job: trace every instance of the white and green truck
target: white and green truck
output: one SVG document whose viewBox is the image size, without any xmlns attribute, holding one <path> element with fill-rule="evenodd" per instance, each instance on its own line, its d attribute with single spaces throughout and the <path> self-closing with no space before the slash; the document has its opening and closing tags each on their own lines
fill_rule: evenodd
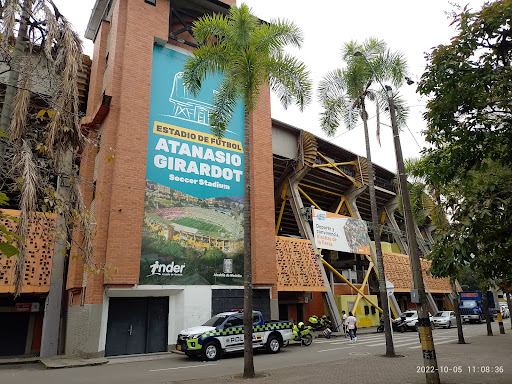
<svg viewBox="0 0 512 384">
<path fill-rule="evenodd" d="M 243 315 L 243 311 L 233 311 L 220 313 L 214 316 L 201 326 L 188 328 L 180 332 L 177 341 L 177 350 L 183 352 L 190 357 L 199 356 L 206 361 L 210 361 L 218 359 L 224 353 L 244 350 L 244 338 Z M 253 348 L 264 348 L 270 353 L 278 353 L 283 345 L 287 345 L 291 338 L 293 325 L 292 321 L 281 321 L 265 323 L 261 312 L 257 311 L 253 311 Z"/>
</svg>

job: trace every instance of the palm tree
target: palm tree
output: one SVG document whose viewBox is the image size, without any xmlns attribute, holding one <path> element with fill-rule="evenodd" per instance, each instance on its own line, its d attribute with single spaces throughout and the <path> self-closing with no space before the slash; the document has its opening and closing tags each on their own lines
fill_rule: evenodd
<svg viewBox="0 0 512 384">
<path fill-rule="evenodd" d="M 288 43 L 299 48 L 303 39 L 301 31 L 292 23 L 284 20 L 272 20 L 270 24 L 262 22 L 252 14 L 247 5 L 243 4 L 239 7 L 231 7 L 228 15 L 205 15 L 194 23 L 193 30 L 194 36 L 201 45 L 194 52 L 195 56 L 189 59 L 184 72 L 184 83 L 193 94 L 197 94 L 207 74 L 220 73 L 224 76 L 218 91 L 214 98 L 214 110 L 210 118 L 210 123 L 213 133 L 221 137 L 225 131 L 237 102 L 242 98 L 244 105 L 244 296 L 244 377 L 254 377 L 252 341 L 252 281 L 251 248 L 250 185 L 250 141 L 252 126 L 249 122 L 250 115 L 257 105 L 260 86 L 267 85 L 278 95 L 284 107 L 288 107 L 294 101 L 301 109 L 311 101 L 311 83 L 304 64 L 282 50 Z"/>
<path fill-rule="evenodd" d="M 346 65 L 344 69 L 336 69 L 325 75 L 319 86 L 318 92 L 323 111 L 321 115 L 321 127 L 328 136 L 334 135 L 342 120 L 348 129 L 352 129 L 362 119 L 365 136 L 368 173 L 368 182 L 370 197 L 373 230 L 378 270 L 379 288 L 383 312 L 386 335 L 386 355 L 395 356 L 389 320 L 389 306 L 387 298 L 386 283 L 383 261 L 374 183 L 374 176 L 368 131 L 368 114 L 366 106 L 366 100 L 376 103 L 377 121 L 379 123 L 379 112 L 387 106 L 387 99 L 381 86 L 381 82 L 390 82 L 395 89 L 400 86 L 405 76 L 406 64 L 401 54 L 391 52 L 383 41 L 373 38 L 369 38 L 362 44 L 352 41 L 344 45 L 342 49 L 342 60 Z M 406 114 L 404 108 L 398 107 L 399 115 L 399 122 L 404 121 Z M 377 86 L 378 91 L 373 90 L 371 86 L 374 81 L 380 82 Z M 394 99 L 395 105 L 400 106 L 402 101 Z"/>
</svg>

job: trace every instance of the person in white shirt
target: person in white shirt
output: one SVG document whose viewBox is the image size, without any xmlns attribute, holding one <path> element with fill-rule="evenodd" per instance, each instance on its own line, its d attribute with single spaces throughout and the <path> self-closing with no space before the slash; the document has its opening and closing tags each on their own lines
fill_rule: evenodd
<svg viewBox="0 0 512 384">
<path fill-rule="evenodd" d="M 350 341 L 351 343 L 355 343 L 357 341 L 357 337 L 355 335 L 356 322 L 356 318 L 353 316 L 352 312 L 349 312 L 349 315 L 346 320 L 346 324 L 348 328 L 349 334 L 351 340 Z"/>
<path fill-rule="evenodd" d="M 342 311 L 343 316 L 342 319 L 342 326 L 345 338 L 347 337 L 347 331 L 346 320 L 348 316 L 346 315 L 345 311 Z"/>
</svg>

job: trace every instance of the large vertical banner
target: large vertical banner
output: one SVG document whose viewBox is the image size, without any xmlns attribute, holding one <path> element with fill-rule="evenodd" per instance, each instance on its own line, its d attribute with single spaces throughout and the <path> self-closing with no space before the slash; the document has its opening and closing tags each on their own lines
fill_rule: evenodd
<svg viewBox="0 0 512 384">
<path fill-rule="evenodd" d="M 351 253 L 369 254 L 370 240 L 367 232 L 367 228 L 364 221 L 347 217 L 324 211 L 313 209 L 313 225 L 315 241 L 317 248 L 333 250 Z"/>
<path fill-rule="evenodd" d="M 184 66 L 188 56 L 177 51 L 154 45 L 153 56 L 148 141 L 146 183 L 140 275 L 139 284 L 243 284 L 243 148 L 244 118 L 242 102 L 237 106 L 224 137 L 220 139 L 210 133 L 209 118 L 212 110 L 213 98 L 221 79 L 218 75 L 204 81 L 201 93 L 194 97 L 184 86 L 182 79 Z"/>
</svg>

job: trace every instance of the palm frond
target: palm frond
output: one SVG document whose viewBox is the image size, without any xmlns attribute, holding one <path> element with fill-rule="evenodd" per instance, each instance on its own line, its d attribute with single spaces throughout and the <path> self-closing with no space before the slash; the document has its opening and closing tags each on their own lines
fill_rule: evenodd
<svg viewBox="0 0 512 384">
<path fill-rule="evenodd" d="M 335 99 L 343 96 L 346 90 L 345 77 L 344 78 L 343 73 L 340 69 L 336 69 L 329 72 L 323 77 L 318 86 L 317 95 L 321 104 L 324 100 Z"/>
<path fill-rule="evenodd" d="M 222 72 L 227 66 L 228 59 L 225 47 L 222 43 L 215 45 L 203 45 L 194 51 L 195 56 L 188 59 L 184 67 L 183 82 L 184 86 L 194 95 L 198 94 L 201 88 L 201 86 L 207 74 Z"/>
<path fill-rule="evenodd" d="M 42 184 L 41 177 L 36 162 L 29 144 L 24 139 L 16 151 L 17 154 L 14 159 L 13 171 L 17 178 L 21 194 L 19 205 L 20 215 L 17 227 L 16 233 L 19 237 L 17 239 L 17 247 L 19 251 L 18 257 L 15 265 L 14 282 L 15 290 L 14 295 L 17 296 L 21 293 L 23 282 L 25 264 L 26 250 L 25 240 L 28 234 L 29 224 L 34 211 L 36 211 L 38 194 Z"/>
<path fill-rule="evenodd" d="M 320 125 L 321 129 L 325 132 L 328 137 L 332 137 L 336 132 L 339 126 L 342 119 L 343 101 L 344 101 L 342 97 L 340 97 L 336 99 L 336 98 L 325 100 L 322 105 L 323 109 L 320 115 Z"/>
<path fill-rule="evenodd" d="M 285 55 L 279 55 L 271 58 L 268 63 L 269 83 L 271 89 L 275 91 L 280 99 L 282 104 L 286 109 L 294 99 L 301 111 L 311 102 L 311 95 L 312 89 L 309 72 L 306 69 L 305 64 L 289 54 Z"/>
<path fill-rule="evenodd" d="M 228 25 L 228 19 L 224 15 L 215 13 L 211 15 L 205 15 L 201 17 L 193 23 L 192 30 L 195 39 L 201 44 L 212 44 L 226 37 L 227 33 Z"/>
<path fill-rule="evenodd" d="M 10 134 L 10 141 L 16 141 L 20 140 L 24 133 L 26 128 L 26 123 L 28 111 L 30 103 L 30 90 L 28 92 L 30 77 L 25 75 L 20 78 L 19 83 L 19 87 L 16 94 L 13 105 L 12 109 L 12 117 L 9 130 Z"/>
<path fill-rule="evenodd" d="M 254 32 L 259 27 L 259 21 L 251 12 L 250 8 L 243 2 L 240 7 L 231 7 L 230 10 L 227 32 L 227 38 L 235 51 L 242 51 L 249 46 Z"/>
<path fill-rule="evenodd" d="M 240 95 L 234 82 L 232 77 L 226 76 L 220 86 L 218 92 L 215 93 L 213 105 L 214 109 L 210 117 L 210 123 L 212 134 L 213 134 L 220 138 L 223 137 L 227 127 L 231 118 Z"/>
<path fill-rule="evenodd" d="M 16 13 L 18 6 L 17 0 L 7 0 L 4 6 L 3 15 L 3 27 L 1 31 L 1 41 L 3 46 L 5 47 L 9 46 L 10 41 L 14 36 L 14 30 L 16 22 Z"/>
<path fill-rule="evenodd" d="M 273 55 L 280 53 L 285 46 L 290 45 L 300 48 L 303 41 L 303 35 L 300 29 L 292 22 L 285 20 L 278 19 L 276 20 L 271 20 L 270 24 L 263 24 L 258 28 L 256 29 L 253 38 L 255 48 L 267 52 Z"/>
</svg>

